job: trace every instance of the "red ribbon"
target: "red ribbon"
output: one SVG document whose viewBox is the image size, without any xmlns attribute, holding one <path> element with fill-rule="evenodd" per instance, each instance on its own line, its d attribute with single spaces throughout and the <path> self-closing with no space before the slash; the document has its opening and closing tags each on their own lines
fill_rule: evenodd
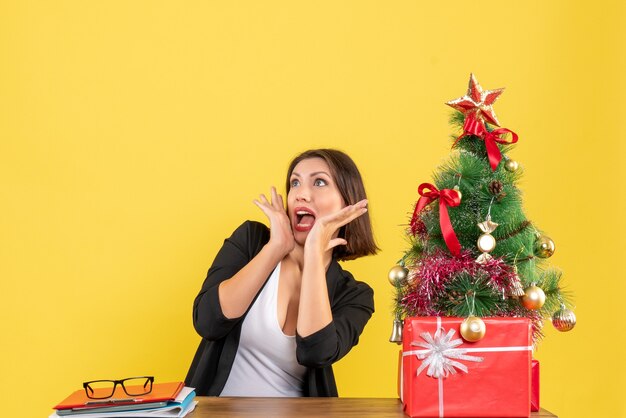
<svg viewBox="0 0 626 418">
<path fill-rule="evenodd" d="M 456 190 L 450 189 L 443 189 L 440 191 L 433 185 L 429 183 L 423 183 L 418 187 L 418 192 L 421 196 L 416 205 L 410 224 L 412 230 L 415 230 L 415 224 L 418 218 L 418 214 L 423 210 L 425 206 L 439 198 L 439 203 L 440 225 L 443 236 L 447 246 L 451 253 L 456 256 L 460 255 L 461 246 L 455 233 L 450 220 L 448 212 L 448 206 L 453 207 L 459 206 L 461 201 L 459 194 Z"/>
<path fill-rule="evenodd" d="M 505 144 L 515 144 L 518 140 L 518 135 L 509 129 L 503 128 L 496 129 L 490 132 L 486 128 L 483 121 L 475 117 L 475 114 L 471 114 L 466 117 L 464 125 L 464 131 L 462 135 L 458 137 L 453 146 L 462 138 L 467 135 L 474 135 L 479 137 L 484 140 L 490 164 L 492 171 L 495 171 L 499 163 L 502 159 L 501 153 L 496 143 Z M 511 141 L 508 141 L 500 136 L 505 134 L 509 132 L 512 136 Z"/>
</svg>

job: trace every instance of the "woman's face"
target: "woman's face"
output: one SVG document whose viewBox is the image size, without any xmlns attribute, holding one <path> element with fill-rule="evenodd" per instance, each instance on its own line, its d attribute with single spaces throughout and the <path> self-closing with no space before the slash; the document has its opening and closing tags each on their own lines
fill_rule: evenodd
<svg viewBox="0 0 626 418">
<path fill-rule="evenodd" d="M 290 189 L 287 196 L 288 213 L 295 239 L 298 244 L 303 245 L 309 232 L 318 218 L 336 212 L 346 206 L 331 174 L 331 170 L 325 160 L 318 158 L 309 158 L 301 161 L 295 166 L 290 178 Z"/>
</svg>

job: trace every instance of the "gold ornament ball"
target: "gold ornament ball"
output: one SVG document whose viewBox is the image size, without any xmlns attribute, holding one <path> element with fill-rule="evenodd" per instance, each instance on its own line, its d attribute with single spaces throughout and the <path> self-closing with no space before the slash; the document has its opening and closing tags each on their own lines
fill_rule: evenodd
<svg viewBox="0 0 626 418">
<path fill-rule="evenodd" d="M 504 166 L 507 171 L 511 172 L 515 172 L 519 167 L 518 163 L 514 160 L 508 159 L 505 163 L 505 165 Z"/>
<path fill-rule="evenodd" d="M 561 332 L 565 332 L 569 331 L 575 327 L 576 323 L 576 317 L 574 312 L 564 307 L 563 306 L 552 315 L 552 324 L 557 330 Z"/>
<path fill-rule="evenodd" d="M 543 290 L 539 287 L 533 285 L 526 289 L 523 297 L 522 295 L 522 303 L 525 308 L 535 310 L 540 309 L 544 305 L 545 301 L 545 294 Z"/>
<path fill-rule="evenodd" d="M 484 322 L 480 317 L 470 316 L 464 320 L 461 324 L 460 329 L 460 333 L 464 340 L 471 342 L 475 342 L 481 340 L 485 336 L 486 332 L 486 327 Z"/>
<path fill-rule="evenodd" d="M 544 235 L 540 235 L 536 237 L 534 245 L 534 252 L 538 257 L 543 258 L 549 258 L 554 254 L 555 250 L 555 245 L 553 241 L 548 237 Z"/>
<path fill-rule="evenodd" d="M 462 191 L 461 193 L 460 189 L 458 185 L 456 185 L 453 187 L 453 191 L 454 190 L 458 193 L 459 199 L 460 200 L 462 200 Z"/>
<path fill-rule="evenodd" d="M 403 286 L 407 284 L 408 270 L 400 265 L 396 265 L 391 268 L 389 272 L 388 277 L 390 284 L 394 286 L 399 286 L 397 285 Z"/>
</svg>

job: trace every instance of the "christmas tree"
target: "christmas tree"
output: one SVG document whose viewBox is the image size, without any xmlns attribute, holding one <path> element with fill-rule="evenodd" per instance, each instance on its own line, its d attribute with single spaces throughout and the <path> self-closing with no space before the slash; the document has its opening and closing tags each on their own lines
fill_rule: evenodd
<svg viewBox="0 0 626 418">
<path fill-rule="evenodd" d="M 390 341 L 400 342 L 399 330 L 401 318 L 411 316 L 451 316 L 467 318 L 474 333 L 467 332 L 462 336 L 469 340 L 481 338 L 480 317 L 528 317 L 533 325 L 533 340 L 535 345 L 542 335 L 543 318 L 550 318 L 559 331 L 570 331 L 576 321 L 568 294 L 561 289 L 561 271 L 546 265 L 546 260 L 554 253 L 555 245 L 523 212 L 521 191 L 516 185 L 522 174 L 521 166 L 507 155 L 518 140 L 517 134 L 500 126 L 492 105 L 505 89 L 483 90 L 472 73 L 467 95 L 446 104 L 457 110 L 451 117 L 451 123 L 463 133 L 452 137 L 452 153 L 448 161 L 435 171 L 433 184 L 423 182 L 418 189 L 419 197 L 406 231 L 409 246 L 399 263 L 390 270 L 389 279 L 396 288 L 394 332 Z"/>
</svg>

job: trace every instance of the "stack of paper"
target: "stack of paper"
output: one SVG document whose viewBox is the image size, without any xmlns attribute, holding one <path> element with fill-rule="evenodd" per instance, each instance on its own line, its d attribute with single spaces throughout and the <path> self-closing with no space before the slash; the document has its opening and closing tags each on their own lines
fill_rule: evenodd
<svg viewBox="0 0 626 418">
<path fill-rule="evenodd" d="M 185 387 L 182 382 L 155 384 L 151 393 L 140 398 L 125 397 L 116 395 L 109 400 L 95 401 L 88 399 L 84 391 L 76 391 L 60 404 L 54 407 L 56 411 L 48 418 L 101 418 L 112 417 L 157 418 L 183 418 L 195 408 L 198 401 L 194 401 L 195 393 L 193 388 Z"/>
</svg>

